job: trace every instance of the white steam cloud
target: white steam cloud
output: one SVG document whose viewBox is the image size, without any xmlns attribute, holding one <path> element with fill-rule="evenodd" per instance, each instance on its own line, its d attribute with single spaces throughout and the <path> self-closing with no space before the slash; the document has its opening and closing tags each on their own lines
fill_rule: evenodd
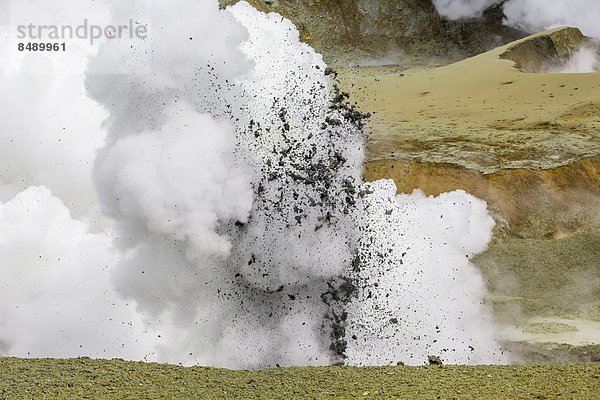
<svg viewBox="0 0 600 400">
<path fill-rule="evenodd" d="M 111 249 L 111 237 L 106 233 L 90 234 L 86 224 L 72 218 L 64 204 L 45 187 L 31 186 L 0 206 L 0 273 L 2 277 L 0 311 L 0 352 L 5 355 L 47 357 L 73 357 L 89 354 L 99 357 L 112 357 L 121 353 L 135 359 L 143 359 L 154 343 L 133 305 L 120 300 L 110 282 L 109 272 L 115 262 L 116 253 Z"/>
<path fill-rule="evenodd" d="M 585 46 L 579 49 L 571 58 L 567 64 L 559 67 L 550 68 L 544 72 L 552 73 L 589 73 L 600 72 L 600 62 L 598 49 Z"/>
<path fill-rule="evenodd" d="M 348 351 L 350 359 L 361 364 L 382 365 L 400 361 L 410 364 L 417 364 L 431 354 L 439 354 L 445 360 L 455 363 L 498 363 L 506 359 L 501 351 L 482 354 L 479 349 L 495 349 L 492 337 L 479 335 L 482 330 L 493 330 L 493 322 L 481 301 L 485 293 L 485 287 L 478 271 L 468 258 L 486 249 L 495 221 L 487 214 L 486 203 L 461 191 L 441 195 L 437 198 L 426 197 L 418 191 L 411 195 L 395 196 L 396 188 L 393 181 L 378 181 L 367 186 L 373 193 L 366 198 L 367 219 L 364 227 L 367 239 L 362 244 L 362 254 L 376 254 L 367 260 L 368 267 L 357 273 L 357 279 L 363 289 L 348 309 L 350 322 L 347 335 L 357 338 L 351 342 Z"/>
<path fill-rule="evenodd" d="M 481 17 L 484 11 L 491 6 L 500 2 L 499 0 L 432 0 L 437 12 L 442 16 L 451 20 L 456 20 L 466 18 L 474 18 Z"/>
<path fill-rule="evenodd" d="M 493 225 L 483 202 L 461 191 L 430 199 L 419 193 L 398 196 L 391 180 L 365 184 L 361 177 L 364 152 L 363 114 L 349 106 L 320 55 L 299 40 L 295 26 L 277 14 L 262 14 L 243 2 L 221 11 L 216 0 L 178 0 L 167 2 L 134 1 L 110 6 L 97 0 L 93 11 L 106 23 L 132 19 L 148 24 L 148 41 L 111 40 L 67 54 L 35 54 L 38 67 L 31 72 L 30 59 L 5 46 L 1 55 L 16 62 L 0 71 L 0 96 L 7 107 L 0 111 L 0 144 L 5 153 L 0 163 L 0 355 L 68 357 L 82 355 L 247 368 L 281 365 L 374 365 L 398 362 L 422 365 L 430 354 L 452 363 L 496 363 L 508 361 L 495 341 L 490 311 L 483 303 L 485 291 L 480 275 L 468 258 L 486 248 Z M 84 17 L 87 3 L 56 1 L 12 2 L 11 23 L 26 15 L 71 21 Z M 71 61 L 80 70 L 62 74 Z M 15 26 L 3 27 L 3 35 L 10 35 Z"/>
<path fill-rule="evenodd" d="M 504 4 L 504 12 L 506 16 L 506 24 L 530 32 L 536 32 L 562 26 L 571 26 L 579 28 L 584 34 L 591 37 L 600 38 L 600 2 L 593 0 L 556 0 L 552 1 L 534 0 L 510 0 Z"/>
<path fill-rule="evenodd" d="M 440 15 L 451 20 L 466 18 L 480 17 L 484 11 L 492 5 L 502 3 L 505 16 L 505 24 L 525 31 L 533 33 L 563 26 L 571 26 L 579 28 L 584 34 L 591 37 L 600 38 L 600 2 L 593 0 L 555 0 L 551 1 L 541 0 L 510 0 L 503 2 L 499 0 L 433 0 L 433 4 Z"/>
</svg>

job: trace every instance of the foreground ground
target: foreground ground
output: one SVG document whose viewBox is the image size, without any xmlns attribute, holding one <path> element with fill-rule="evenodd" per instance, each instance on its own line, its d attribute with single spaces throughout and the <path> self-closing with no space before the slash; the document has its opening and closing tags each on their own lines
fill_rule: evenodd
<svg viewBox="0 0 600 400">
<path fill-rule="evenodd" d="M 454 366 L 361 368 L 341 367 L 313 368 L 286 368 L 261 371 L 236 371 L 199 367 L 186 368 L 177 366 L 115 360 L 93 360 L 85 358 L 68 360 L 0 358 L 0 399 L 77 399 L 82 398 L 105 399 L 312 399 L 508 399 L 596 399 L 600 390 L 600 364 L 528 366 L 486 366 L 476 367 Z"/>
</svg>

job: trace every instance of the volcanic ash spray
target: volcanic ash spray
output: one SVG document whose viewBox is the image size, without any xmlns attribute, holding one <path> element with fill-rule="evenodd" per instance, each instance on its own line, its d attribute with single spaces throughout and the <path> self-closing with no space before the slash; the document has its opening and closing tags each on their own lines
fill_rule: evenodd
<svg viewBox="0 0 600 400">
<path fill-rule="evenodd" d="M 86 311 L 58 314 L 48 323 L 67 339 L 54 346 L 52 356 L 83 354 L 246 368 L 280 365 L 383 364 L 400 361 L 422 365 L 432 353 L 454 363 L 506 362 L 493 339 L 493 325 L 487 308 L 482 304 L 485 291 L 479 274 L 468 258 L 486 248 L 493 225 L 483 202 L 461 191 L 430 199 L 418 193 L 396 197 L 393 181 L 364 184 L 361 177 L 365 140 L 364 115 L 347 103 L 347 95 L 335 88 L 335 74 L 310 47 L 299 42 L 296 27 L 277 14 L 262 14 L 243 2 L 221 11 L 216 1 L 178 1 L 153 3 L 149 31 L 151 51 L 132 50 L 131 42 L 110 41 L 102 45 L 86 70 L 85 83 L 88 93 L 108 116 L 103 126 L 104 144 L 93 161 L 93 183 L 100 201 L 88 209 L 102 209 L 105 217 L 93 224 L 96 233 L 89 232 L 94 215 L 70 215 L 65 204 L 43 187 L 26 189 L 0 206 L 1 246 L 18 250 L 0 253 L 0 262 L 12 293 L 23 286 L 46 287 L 48 276 L 29 274 L 26 280 L 14 271 L 40 269 L 39 261 L 19 255 L 41 253 L 43 269 L 53 272 L 53 285 L 74 295 L 58 304 L 83 303 Z M 0 342 L 6 354 L 41 356 L 45 338 L 23 335 L 39 327 L 39 321 L 0 317 Z M 26 233 L 32 222 L 11 216 L 33 212 L 42 222 L 47 215 L 59 214 L 61 223 L 42 240 L 31 240 Z M 144 1 L 110 7 L 115 23 L 147 7 Z M 73 334 L 81 324 L 93 327 L 87 335 L 108 347 L 80 347 Z M 26 296 L 11 297 L 5 290 L 10 308 L 19 304 L 32 313 L 41 312 L 39 303 Z M 66 251 L 78 253 L 64 269 L 39 249 L 52 249 L 52 257 Z M 105 260 L 92 268 L 98 290 L 87 293 L 86 260 Z M 60 224 L 68 225 L 73 249 L 60 242 Z M 111 307 L 118 311 L 119 330 L 105 323 Z M 122 73 L 123 64 L 141 66 L 142 72 Z M 53 298 L 52 292 L 41 290 L 41 298 Z M 30 180 L 28 184 L 49 185 L 43 181 Z M 81 114 L 64 116 L 77 121 Z M 91 245 L 77 247 L 82 240 Z"/>
</svg>

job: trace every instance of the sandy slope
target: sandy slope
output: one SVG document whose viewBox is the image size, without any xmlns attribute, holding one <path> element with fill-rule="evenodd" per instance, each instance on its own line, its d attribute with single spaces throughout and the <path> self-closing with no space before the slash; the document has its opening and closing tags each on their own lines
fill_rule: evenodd
<svg viewBox="0 0 600 400">
<path fill-rule="evenodd" d="M 499 58 L 510 47 L 541 35 L 557 33 L 560 29 L 524 39 L 457 63 L 437 68 L 430 67 L 400 71 L 396 68 L 353 68 L 340 70 L 340 81 L 364 110 L 373 110 L 370 160 L 387 159 L 405 159 L 459 164 L 485 172 L 490 172 L 505 168 L 547 168 L 567 164 L 571 161 L 600 154 L 600 73 L 575 74 L 528 73 L 517 70 L 514 61 Z"/>
</svg>

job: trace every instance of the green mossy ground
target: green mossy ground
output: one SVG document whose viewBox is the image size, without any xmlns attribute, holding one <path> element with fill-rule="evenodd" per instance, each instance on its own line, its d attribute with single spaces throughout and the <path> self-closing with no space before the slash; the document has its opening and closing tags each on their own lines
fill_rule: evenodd
<svg viewBox="0 0 600 400">
<path fill-rule="evenodd" d="M 336 367 L 314 368 L 310 367 L 275 369 L 260 371 L 236 371 L 199 367 L 186 368 L 177 366 L 115 360 L 94 360 L 85 358 L 68 360 L 0 358 L 0 399 L 7 399 L 220 399 L 480 399 L 596 399 L 600 390 L 600 364 L 525 366 L 477 366 L 386 367 L 368 368 Z"/>
</svg>

